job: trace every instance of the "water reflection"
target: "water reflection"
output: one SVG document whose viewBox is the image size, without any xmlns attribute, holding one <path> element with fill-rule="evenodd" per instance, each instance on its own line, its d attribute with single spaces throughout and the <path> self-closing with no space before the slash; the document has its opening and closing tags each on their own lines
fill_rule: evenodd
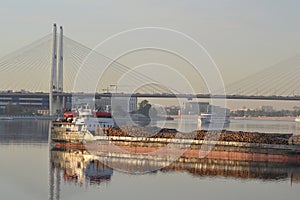
<svg viewBox="0 0 300 200">
<path fill-rule="evenodd" d="M 220 177 L 245 180 L 273 181 L 290 181 L 291 184 L 300 183 L 300 167 L 299 163 L 273 162 L 267 162 L 246 160 L 211 159 L 213 158 L 195 159 L 179 158 L 177 161 L 154 172 L 171 173 L 186 172 L 192 176 L 201 178 L 204 177 Z M 94 156 L 84 149 L 68 148 L 70 149 L 56 148 L 51 149 L 51 167 L 52 173 L 59 173 L 65 181 L 74 183 L 80 186 L 86 185 L 101 184 L 105 182 L 109 182 L 113 177 L 113 168 L 110 166 L 120 166 L 128 172 L 133 171 L 138 168 L 150 168 L 148 169 L 159 168 L 156 166 L 163 166 L 160 159 L 147 160 L 144 158 L 129 158 L 128 154 L 123 154 L 114 155 L 109 157 L 105 156 Z"/>
<path fill-rule="evenodd" d="M 105 184 L 109 182 L 113 174 L 113 169 L 93 158 L 86 150 L 72 149 L 61 149 L 53 148 L 50 153 L 49 192 L 49 199 L 51 200 L 55 199 L 60 200 L 61 184 L 61 179 L 66 183 L 70 183 L 80 187 L 86 187 L 90 185 L 96 185 Z"/>
<path fill-rule="evenodd" d="M 66 182 L 71 182 L 80 185 L 84 185 L 89 184 L 87 185 L 99 184 L 110 181 L 111 177 L 113 174 L 113 169 L 104 164 L 100 162 L 92 156 L 85 150 L 69 149 L 58 149 L 56 148 L 51 150 L 51 157 L 50 155 L 51 163 L 51 167 L 53 172 L 60 170 L 59 174 L 62 174 L 63 178 Z"/>
<path fill-rule="evenodd" d="M 300 174 L 300 165 L 282 162 L 260 162 L 249 160 L 228 159 L 223 157 L 217 159 L 212 157 L 199 160 L 183 159 L 166 166 L 156 159 L 149 160 L 136 158 L 130 159 L 125 157 L 129 155 L 109 155 L 103 154 L 101 158 L 94 157 L 86 149 L 72 148 L 67 149 L 61 148 L 52 148 L 49 153 L 48 141 L 49 121 L 33 120 L 13 120 L 11 121 L 0 121 L 0 155 L 1 161 L 0 165 L 1 171 L 0 175 L 1 199 L 46 199 L 48 194 L 50 199 L 66 199 L 66 197 L 77 199 L 90 199 L 102 197 L 106 199 L 133 197 L 130 199 L 140 199 L 144 192 L 143 187 L 148 186 L 153 195 L 148 198 L 161 199 L 161 194 L 167 197 L 174 194 L 172 199 L 181 199 L 188 193 L 190 198 L 199 197 L 199 191 L 205 194 L 209 189 L 219 185 L 218 189 L 213 189 L 216 199 L 239 199 L 247 193 L 250 199 L 257 199 L 254 194 L 261 194 L 261 199 L 282 199 L 286 196 L 289 200 L 299 198 Z M 149 174 L 138 176 L 133 176 L 116 171 L 112 166 L 120 166 L 117 168 L 124 168 L 132 172 L 138 168 L 160 169 Z M 280 126 L 288 124 L 287 130 L 299 129 L 294 123 L 276 122 L 270 125 L 275 130 Z M 248 121 L 230 123 L 238 129 L 246 124 L 255 123 Z M 171 128 L 179 128 L 175 120 L 168 122 Z M 185 128 L 196 129 L 187 122 Z M 178 185 L 181 186 L 181 190 L 171 190 Z M 232 196 L 239 192 L 240 196 Z M 252 129 L 249 125 L 248 128 L 253 131 L 256 126 Z M 231 158 L 240 158 L 236 156 Z M 156 166 L 165 166 L 161 168 Z M 226 193 L 220 192 L 225 190 Z M 132 196 L 137 193 L 136 197 Z M 121 190 L 126 192 L 118 192 Z"/>
<path fill-rule="evenodd" d="M 40 143 L 47 143 L 48 141 L 48 136 L 50 121 L 48 120 L 13 120 L 9 121 L 0 121 L 0 144 L 8 144 L 15 143 L 13 144 Z"/>
</svg>

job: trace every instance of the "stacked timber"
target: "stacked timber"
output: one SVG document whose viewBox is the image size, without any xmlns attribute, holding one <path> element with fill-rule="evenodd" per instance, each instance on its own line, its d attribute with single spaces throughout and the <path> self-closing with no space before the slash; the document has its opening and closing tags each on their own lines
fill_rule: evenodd
<svg viewBox="0 0 300 200">
<path fill-rule="evenodd" d="M 189 139 L 202 140 L 215 138 L 216 140 L 230 142 L 244 142 L 249 143 L 272 144 L 279 144 L 286 145 L 290 144 L 290 139 L 291 141 L 292 134 L 283 134 L 271 133 L 273 134 L 265 133 L 252 132 L 234 131 L 226 131 L 228 130 L 216 131 L 199 130 L 189 133 L 180 133 L 175 129 L 171 129 L 163 128 L 165 129 L 153 128 L 146 128 L 127 126 L 129 127 L 123 127 L 122 129 L 110 128 L 106 130 L 106 136 L 114 136 L 137 137 L 162 138 L 170 138 L 168 139 L 174 138 Z M 294 137 L 294 144 L 300 144 L 300 137 Z"/>
<path fill-rule="evenodd" d="M 296 145 L 300 145 L 300 135 L 295 135 L 291 137 L 289 141 L 289 144 Z"/>
<path fill-rule="evenodd" d="M 218 139 L 219 141 L 234 142 L 258 143 L 263 144 L 280 144 L 287 145 L 289 138 L 293 135 L 291 134 L 283 134 L 271 133 L 273 134 L 267 133 L 250 132 L 236 131 L 229 131 L 225 130 L 221 131 L 221 133 L 216 131 L 212 131 L 198 130 L 195 135 L 196 135 L 196 139 L 201 140 L 211 137 L 219 138 Z"/>
</svg>

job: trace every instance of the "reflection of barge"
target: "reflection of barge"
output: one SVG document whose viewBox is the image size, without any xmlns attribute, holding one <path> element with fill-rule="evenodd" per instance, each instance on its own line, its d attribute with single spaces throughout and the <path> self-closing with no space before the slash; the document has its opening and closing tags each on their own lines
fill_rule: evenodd
<svg viewBox="0 0 300 200">
<path fill-rule="evenodd" d="M 135 155 L 135 153 L 131 152 L 112 153 L 108 155 L 99 150 L 98 155 L 92 155 L 85 149 L 78 150 L 77 148 L 64 149 L 58 148 L 51 149 L 51 162 L 54 167 L 62 170 L 69 176 L 73 177 L 72 181 L 83 183 L 87 181 L 93 185 L 93 180 L 99 180 L 97 183 L 109 181 L 113 173 L 113 169 L 118 169 L 127 172 L 135 173 L 139 170 L 143 169 L 148 172 L 153 171 L 155 172 L 160 171 L 164 172 L 181 171 L 186 171 L 194 176 L 215 177 L 228 177 L 242 179 L 273 180 L 283 180 L 289 178 L 293 181 L 299 182 L 300 172 L 299 164 L 292 164 L 283 162 L 269 161 L 261 161 L 253 159 L 244 160 L 242 159 L 236 159 L 233 154 L 217 158 L 210 157 L 199 159 L 187 158 L 181 157 L 173 162 L 171 163 L 165 162 L 156 157 L 151 158 L 146 155 L 143 157 Z M 91 165 L 93 169 L 91 171 L 93 175 L 89 175 L 87 171 L 90 167 Z"/>
<path fill-rule="evenodd" d="M 157 133 L 150 136 L 137 134 L 143 133 L 138 130 L 131 128 L 126 132 L 112 128 L 106 129 L 99 129 L 92 134 L 91 132 L 65 131 L 59 128 L 60 131 L 52 130 L 52 140 L 58 145 L 69 145 L 76 144 L 96 147 L 111 143 L 121 145 L 119 146 L 146 148 L 148 149 L 153 148 L 171 147 L 178 150 L 187 152 L 194 151 L 202 151 L 205 147 L 209 151 L 213 149 L 225 152 L 249 153 L 262 154 L 264 157 L 272 155 L 279 155 L 286 156 L 290 159 L 296 159 L 296 162 L 300 162 L 300 149 L 299 141 L 296 136 L 292 136 L 292 134 L 269 134 L 255 133 L 237 132 L 223 131 L 218 137 L 218 133 L 203 130 L 201 131 L 197 131 L 187 134 L 183 134 L 179 133 L 174 130 L 164 129 Z M 134 135 L 130 135 L 131 132 Z"/>
<path fill-rule="evenodd" d="M 92 156 L 88 154 L 85 150 L 71 149 L 68 150 L 64 149 L 52 149 L 51 152 L 50 162 L 51 162 L 53 167 L 63 170 L 63 177 L 65 181 L 68 181 L 83 184 L 87 182 L 90 184 L 99 184 L 103 182 L 108 182 L 113 174 L 113 170 L 109 167 L 100 162 Z"/>
</svg>

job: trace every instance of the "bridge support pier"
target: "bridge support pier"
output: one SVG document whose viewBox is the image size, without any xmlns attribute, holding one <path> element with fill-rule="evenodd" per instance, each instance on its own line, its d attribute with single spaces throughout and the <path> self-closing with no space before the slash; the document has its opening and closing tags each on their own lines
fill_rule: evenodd
<svg viewBox="0 0 300 200">
<path fill-rule="evenodd" d="M 52 116 L 55 114 L 58 114 L 57 111 L 63 112 L 65 103 L 64 105 L 63 97 L 59 97 L 58 95 L 56 99 L 53 98 L 53 93 L 63 93 L 63 28 L 64 27 L 60 26 L 60 32 L 59 43 L 57 43 L 57 27 L 55 23 L 53 26 L 53 38 L 52 51 L 52 55 L 51 76 L 50 81 L 49 102 L 49 115 Z M 57 47 L 58 49 L 58 56 L 57 53 Z"/>
</svg>

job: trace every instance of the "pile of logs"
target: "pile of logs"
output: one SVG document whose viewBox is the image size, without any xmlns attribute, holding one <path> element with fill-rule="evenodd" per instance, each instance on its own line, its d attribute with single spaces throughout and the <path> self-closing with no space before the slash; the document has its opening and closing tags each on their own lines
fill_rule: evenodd
<svg viewBox="0 0 300 200">
<path fill-rule="evenodd" d="M 114 128 L 110 128 L 106 130 L 106 136 L 115 136 L 136 137 L 140 137 L 163 138 L 181 138 L 201 140 L 208 139 L 213 139 L 221 141 L 242 142 L 253 143 L 276 144 L 289 144 L 289 140 L 293 134 L 274 134 L 253 132 L 233 131 L 221 130 L 223 131 L 214 131 L 200 130 L 194 131 L 190 133 L 180 133 L 175 129 L 166 129 L 168 128 L 161 129 L 153 127 L 154 128 L 146 128 L 127 126 L 127 127 L 118 128 L 118 129 Z M 300 143 L 300 136 L 299 141 Z"/>
<path fill-rule="evenodd" d="M 213 131 L 209 131 L 205 133 L 205 131 L 197 131 L 196 138 L 197 139 L 203 139 L 208 136 L 206 135 L 214 134 L 218 134 L 218 140 L 223 141 L 241 142 L 254 143 L 275 144 L 288 144 L 288 141 L 292 134 L 275 134 L 263 133 L 253 132 L 233 131 L 228 131 L 224 130 L 220 133 L 214 132 Z"/>
<path fill-rule="evenodd" d="M 292 137 L 291 136 L 289 143 L 290 141 L 290 144 L 296 145 L 300 145 L 300 135 L 296 135 Z"/>
<path fill-rule="evenodd" d="M 135 137 L 143 137 L 162 138 L 174 138 L 176 135 L 177 134 L 178 136 L 179 132 L 175 129 L 171 129 L 165 128 L 161 129 L 156 127 L 145 127 L 147 128 L 142 127 L 124 126 L 126 127 L 118 128 L 106 128 L 106 130 L 104 131 L 107 136 L 116 136 Z"/>
</svg>

